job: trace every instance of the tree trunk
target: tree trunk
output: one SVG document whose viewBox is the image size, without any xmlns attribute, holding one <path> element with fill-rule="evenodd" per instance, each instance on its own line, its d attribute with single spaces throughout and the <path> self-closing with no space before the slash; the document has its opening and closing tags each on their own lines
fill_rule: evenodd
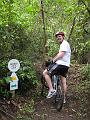
<svg viewBox="0 0 90 120">
<path fill-rule="evenodd" d="M 71 36 L 72 35 L 75 24 L 76 16 L 75 16 L 73 20 L 72 26 L 70 32 L 70 33 L 67 41 L 71 42 L 69 41 Z"/>
<path fill-rule="evenodd" d="M 41 13 L 42 17 L 43 29 L 43 57 L 45 61 L 45 59 L 48 51 L 47 46 L 47 37 L 46 32 L 45 19 L 44 9 L 44 5 L 43 0 L 41 0 Z M 44 62 L 44 61 L 43 60 L 43 62 Z"/>
</svg>

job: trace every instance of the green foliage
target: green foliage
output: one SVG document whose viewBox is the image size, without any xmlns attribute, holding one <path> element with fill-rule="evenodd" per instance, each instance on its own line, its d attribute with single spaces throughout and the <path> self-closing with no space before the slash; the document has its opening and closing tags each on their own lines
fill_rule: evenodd
<svg viewBox="0 0 90 120">
<path fill-rule="evenodd" d="M 23 83 L 22 85 L 24 90 L 28 89 L 28 83 L 32 86 L 36 84 L 37 84 L 36 75 L 34 68 L 30 66 L 32 66 L 37 60 L 43 61 L 41 60 L 45 59 L 43 53 L 45 45 L 44 42 L 44 36 L 41 12 L 41 8 L 40 1 L 34 0 L 33 1 L 29 0 L 21 0 L 23 1 L 17 0 L 1 0 L 0 3 L 0 65 L 1 67 L 4 62 L 6 67 L 8 62 L 11 58 L 15 58 L 24 63 L 25 63 L 22 70 L 20 69 L 19 73 L 19 77 Z M 58 52 L 59 47 L 57 43 L 55 41 L 55 33 L 58 31 L 64 31 L 66 36 L 65 37 L 67 40 L 70 34 L 74 18 L 75 18 L 75 23 L 72 34 L 71 34 L 69 42 L 70 42 L 72 48 L 73 58 L 77 60 L 81 63 L 85 63 L 87 62 L 85 54 L 89 52 L 90 48 L 90 27 L 89 22 L 90 24 L 90 18 L 88 10 L 89 2 L 88 0 L 72 0 L 51 0 L 48 0 L 44 1 L 44 16 L 46 29 L 47 39 L 48 50 L 47 52 L 48 56 L 52 57 L 56 53 Z M 2 69 L 0 77 L 2 78 L 3 76 L 7 77 L 8 72 L 6 71 L 8 70 L 3 70 Z M 30 63 L 27 62 L 29 61 Z"/>
<path fill-rule="evenodd" d="M 78 46 L 77 53 L 78 51 L 78 61 L 82 63 L 86 63 L 87 62 L 86 58 L 86 54 L 90 51 L 90 41 L 88 41 L 84 43 L 80 43 Z"/>
<path fill-rule="evenodd" d="M 0 26 L 0 40 L 1 38 L 0 45 L 1 54 L 0 58 L 4 60 L 5 59 L 9 58 L 13 58 L 18 57 L 18 58 L 24 54 L 25 49 L 26 51 L 27 46 L 28 38 L 26 34 L 25 36 L 25 33 L 22 27 L 18 25 L 16 25 L 13 23 L 11 24 L 9 25 L 11 26 Z"/>
<path fill-rule="evenodd" d="M 11 98 L 12 95 L 10 91 L 10 86 L 9 82 L 11 79 L 11 77 L 2 77 L 4 78 L 0 79 L 0 97 L 3 98 L 8 98 L 6 99 Z"/>
<path fill-rule="evenodd" d="M 90 108 L 89 109 L 90 97 L 90 64 L 87 65 L 85 67 L 85 65 L 82 67 L 81 72 L 82 76 L 82 80 L 81 80 L 79 85 L 78 86 L 77 90 L 79 95 L 78 96 L 79 100 L 80 98 L 80 105 L 79 103 L 80 108 L 79 112 L 80 116 L 77 117 L 81 117 L 81 114 L 83 118 L 81 119 L 87 118 L 85 117 L 89 116 L 89 112 Z"/>
<path fill-rule="evenodd" d="M 12 97 L 12 95 L 10 91 L 5 88 L 8 86 L 2 86 L 4 87 L 0 87 L 0 98 L 4 98 L 8 99 Z"/>
<path fill-rule="evenodd" d="M 90 19 L 89 14 L 87 10 L 88 4 L 89 4 L 88 1 L 85 0 L 84 2 L 81 0 L 80 1 L 74 0 L 75 1 L 67 0 L 69 1 L 61 0 L 57 0 L 53 1 L 47 0 L 45 5 L 46 15 L 49 18 L 46 18 L 47 28 L 48 32 L 48 36 L 49 46 L 51 51 L 49 51 L 49 55 L 51 55 L 53 51 L 55 54 L 56 49 L 57 49 L 57 45 L 53 44 L 52 43 L 52 42 L 55 38 L 52 36 L 58 31 L 64 31 L 66 34 L 66 38 L 64 39 L 68 39 L 69 35 L 70 35 L 70 31 L 72 27 L 73 26 L 73 30 L 73 31 L 70 37 L 69 41 L 71 45 L 73 57 L 76 60 L 80 63 L 87 63 L 88 59 L 86 57 L 86 53 L 88 53 L 90 49 L 90 43 L 89 45 L 90 37 Z M 75 17 L 75 23 L 74 27 L 73 24 L 74 19 Z M 54 50 L 53 48 L 56 48 L 54 52 Z M 52 41 L 49 40 L 52 39 Z M 86 4 L 86 6 L 84 5 Z M 84 3 L 85 1 L 85 4 Z"/>
<path fill-rule="evenodd" d="M 7 67 L 7 61 L 2 60 L 4 61 L 2 61 L 1 59 L 0 64 L 0 76 L 1 80 L 3 77 L 7 77 L 7 76 L 9 73 L 9 71 Z"/>
<path fill-rule="evenodd" d="M 0 85 L 7 84 L 11 81 L 11 77 L 9 75 L 8 77 L 4 77 L 1 79 L 0 80 Z"/>
<path fill-rule="evenodd" d="M 80 93 L 84 94 L 82 93 L 88 94 L 90 89 L 90 64 L 86 64 L 88 65 L 84 65 L 81 70 L 82 80 L 80 83 L 79 88 L 78 86 L 78 90 L 80 91 Z"/>
<path fill-rule="evenodd" d="M 35 89 L 38 84 L 38 81 L 36 76 L 36 72 L 35 71 L 32 63 L 28 61 L 29 62 L 21 62 L 21 66 L 19 72 L 18 70 L 17 75 L 19 79 L 19 89 L 17 90 L 20 94 L 24 94 L 30 90 Z M 11 79 L 11 73 L 9 71 L 4 73 L 5 74 L 2 74 L 5 70 L 6 69 L 8 68 L 6 67 L 4 67 L 3 72 L 1 69 L 0 73 L 1 71 L 2 77 L 1 75 L 2 78 L 0 80 L 0 87 L 1 85 L 0 90 L 0 96 L 7 97 L 5 98 L 9 97 L 10 93 L 10 89 L 9 82 Z M 8 65 L 3 64 L 6 66 Z"/>
<path fill-rule="evenodd" d="M 11 81 L 10 76 L 8 76 L 9 72 L 9 71 L 7 67 L 7 62 L 5 61 L 1 61 L 0 66 L 0 98 L 10 98 L 11 96 L 11 95 L 9 88 L 10 90 L 9 86 L 10 88 L 9 84 L 10 79 Z"/>
<path fill-rule="evenodd" d="M 36 78 L 36 73 L 34 69 L 33 64 L 30 62 L 22 62 L 21 65 L 20 69 L 18 73 L 19 81 L 19 92 L 23 94 L 27 92 L 32 89 L 35 89 L 38 83 L 37 76 Z"/>
<path fill-rule="evenodd" d="M 9 80 L 10 82 L 11 78 L 9 75 L 8 77 L 4 77 L 1 79 L 0 80 L 0 97 L 3 98 L 9 98 L 13 95 L 10 93 L 10 85 Z"/>
<path fill-rule="evenodd" d="M 1 51 L 1 56 L 4 52 L 5 53 L 5 57 L 11 57 L 14 52 L 14 55 L 12 56 L 22 59 L 20 56 L 21 56 L 24 54 L 25 57 L 25 51 L 27 52 L 27 56 L 28 56 L 30 55 L 33 60 L 36 56 L 38 59 L 44 54 L 42 53 L 44 46 L 44 42 L 43 33 L 42 22 L 40 14 L 40 2 L 35 0 L 31 1 L 23 0 L 24 1 L 16 0 L 8 0 L 10 1 L 1 0 L 0 4 L 1 6 L 1 15 L 0 19 L 1 28 L 3 28 L 1 31 L 2 37 L 0 36 L 2 42 L 0 47 L 2 52 Z M 88 14 L 87 9 L 81 0 L 80 1 L 76 0 L 71 1 L 71 0 L 65 1 L 67 0 L 57 0 L 49 1 L 51 0 L 46 0 L 45 2 L 44 0 L 45 19 L 46 28 L 47 32 L 47 43 L 51 38 L 52 40 L 56 39 L 52 36 L 58 31 L 64 31 L 66 34 L 66 39 L 68 38 L 73 21 L 73 20 L 76 15 L 76 24 L 75 29 L 72 35 L 72 37 L 69 41 L 71 42 L 73 46 L 72 47 L 78 55 L 77 55 L 79 60 L 83 58 L 80 58 L 80 56 L 84 53 L 80 50 L 84 48 L 82 47 L 84 46 L 80 45 L 81 49 L 79 50 L 78 51 L 79 44 L 86 44 L 83 38 L 84 38 L 83 35 L 85 35 L 84 30 L 89 31 L 88 23 L 87 18 L 88 20 Z M 85 3 L 88 7 L 88 1 L 84 0 Z M 54 50 L 49 49 L 52 51 L 50 54 L 49 52 L 50 56 Z M 55 45 L 55 50 L 56 52 L 57 45 Z M 27 44 L 27 42 L 30 47 L 28 49 Z M 49 44 L 50 49 L 52 45 L 53 44 Z M 78 41 L 79 39 L 79 43 L 78 45 Z M 27 59 L 29 57 L 25 58 Z M 86 53 L 85 51 L 84 54 Z M 3 27 L 4 25 L 4 29 Z M 3 35 L 2 33 L 3 31 Z M 26 34 L 27 32 L 27 36 Z M 22 54 L 21 52 L 22 50 Z"/>
<path fill-rule="evenodd" d="M 49 48 L 48 56 L 53 57 L 57 52 L 58 54 L 59 46 L 56 42 L 56 41 L 49 39 L 47 45 L 48 43 L 48 50 Z M 57 48 L 58 48 L 58 49 L 57 50 Z"/>
<path fill-rule="evenodd" d="M 90 49 L 90 41 L 89 43 L 90 39 L 90 24 L 89 26 L 90 20 L 90 16 L 87 10 L 88 8 L 88 3 L 89 5 L 88 1 L 84 1 L 80 0 L 81 1 L 78 1 L 77 11 L 78 10 L 77 12 L 76 10 L 77 14 L 75 22 L 77 23 L 75 23 L 76 25 L 74 27 L 73 33 L 71 37 L 72 45 L 72 53 L 76 53 L 74 54 L 76 59 L 79 63 L 87 63 L 88 59 L 87 61 L 86 54 L 89 53 Z M 86 3 L 86 7 L 85 5 Z"/>
<path fill-rule="evenodd" d="M 84 79 L 88 81 L 89 81 L 90 77 L 90 64 L 86 64 L 88 65 L 84 65 L 83 69 L 82 67 L 82 73 L 81 71 L 83 78 Z"/>
</svg>

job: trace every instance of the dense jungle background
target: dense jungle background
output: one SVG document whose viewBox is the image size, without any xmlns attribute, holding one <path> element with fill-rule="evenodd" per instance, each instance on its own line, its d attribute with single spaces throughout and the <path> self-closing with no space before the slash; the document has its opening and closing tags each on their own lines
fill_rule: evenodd
<svg viewBox="0 0 90 120">
<path fill-rule="evenodd" d="M 88 0 L 30 0 L 0 0 L 0 107 L 0 120 L 56 120 L 89 120 L 90 118 L 90 1 Z M 67 79 L 68 79 L 68 94 L 69 100 L 68 98 L 68 103 L 63 109 L 61 113 L 58 113 L 49 108 L 53 105 L 46 105 L 50 102 L 40 95 L 41 85 L 41 80 L 42 73 L 45 67 L 45 61 L 54 56 L 58 52 L 59 46 L 56 40 L 55 35 L 56 31 L 65 31 L 65 39 L 70 43 L 72 52 L 71 60 L 71 64 Z M 8 63 L 10 59 L 15 59 L 19 60 L 20 64 L 20 69 L 16 73 L 19 79 L 19 86 L 16 91 L 14 99 L 10 90 L 9 89 L 9 82 L 11 73 L 8 69 Z"/>
</svg>

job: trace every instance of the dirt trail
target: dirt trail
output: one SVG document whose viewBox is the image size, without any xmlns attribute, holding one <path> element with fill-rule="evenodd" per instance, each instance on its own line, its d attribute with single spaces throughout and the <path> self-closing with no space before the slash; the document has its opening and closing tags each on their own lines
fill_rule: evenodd
<svg viewBox="0 0 90 120">
<path fill-rule="evenodd" d="M 46 97 L 38 96 L 36 97 L 38 97 L 35 102 L 35 107 L 34 116 L 33 113 L 32 114 L 33 118 L 26 117 L 28 118 L 24 119 L 21 120 L 79 120 L 77 117 L 78 112 L 79 108 L 79 106 L 78 101 L 76 96 L 77 96 L 76 88 L 79 83 L 81 77 L 80 74 L 80 69 L 79 71 L 80 67 L 78 66 L 71 66 L 71 69 L 70 67 L 69 72 L 67 78 L 68 88 L 67 99 L 67 103 L 65 104 L 64 105 L 61 111 L 59 112 L 57 111 L 53 105 L 52 100 L 50 99 L 46 99 Z M 23 100 L 21 97 L 19 100 L 20 101 L 19 104 L 25 102 L 23 103 L 27 102 L 28 104 L 28 101 L 27 100 Z M 18 102 L 16 102 L 17 104 L 14 104 L 12 103 L 14 109 L 12 110 L 17 111 L 15 110 L 14 110 L 16 105 L 16 109 L 18 105 Z M 9 119 L 3 118 L 1 119 L 1 117 L 0 118 L 0 120 L 6 120 L 11 120 Z M 11 114 L 11 111 L 8 109 L 10 112 Z M 80 120 L 84 120 L 83 119 L 80 119 Z M 12 113 L 13 117 L 14 115 Z M 30 117 L 30 112 L 29 115 Z M 85 120 L 86 120 L 88 119 L 84 119 Z M 15 118 L 14 120 L 16 120 Z M 14 113 L 16 112 L 13 112 Z M 1 114 L 0 115 L 1 116 Z"/>
<path fill-rule="evenodd" d="M 43 98 L 42 100 L 38 100 L 37 104 L 36 105 L 36 112 L 35 113 L 34 120 L 76 120 L 75 112 L 76 112 L 74 109 L 75 102 L 68 99 L 67 103 L 65 104 L 60 112 L 57 111 L 53 105 L 52 100 L 50 99 Z"/>
<path fill-rule="evenodd" d="M 39 97 L 36 103 L 35 108 L 34 120 L 77 120 L 76 115 L 79 112 L 75 110 L 78 110 L 75 108 L 79 106 L 77 104 L 76 100 L 77 102 L 75 95 L 76 97 L 76 87 L 78 84 L 79 79 L 80 81 L 80 73 L 78 69 L 80 67 L 76 66 L 74 67 L 72 69 L 72 66 L 69 70 L 68 76 L 67 78 L 68 88 L 67 99 L 67 103 L 65 104 L 64 105 L 61 111 L 59 112 L 57 111 L 53 105 L 52 101 L 53 100 L 49 99 L 44 98 L 46 97 L 40 98 Z"/>
</svg>

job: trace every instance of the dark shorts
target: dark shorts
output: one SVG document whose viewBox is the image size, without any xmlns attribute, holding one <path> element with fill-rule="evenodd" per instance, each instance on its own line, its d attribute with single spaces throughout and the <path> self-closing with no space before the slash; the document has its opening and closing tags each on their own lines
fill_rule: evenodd
<svg viewBox="0 0 90 120">
<path fill-rule="evenodd" d="M 66 75 L 68 71 L 69 67 L 64 65 L 59 65 L 55 63 L 51 64 L 50 64 L 47 69 L 50 76 L 56 74 L 56 75 L 60 75 L 64 77 L 66 77 Z"/>
</svg>

